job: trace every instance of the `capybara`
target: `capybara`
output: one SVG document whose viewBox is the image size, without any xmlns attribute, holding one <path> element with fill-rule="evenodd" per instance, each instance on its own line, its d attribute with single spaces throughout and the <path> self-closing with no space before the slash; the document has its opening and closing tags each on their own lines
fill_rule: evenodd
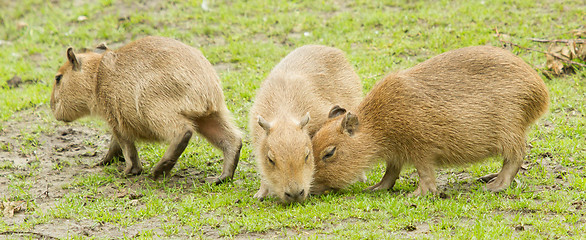
<svg viewBox="0 0 586 240">
<path fill-rule="evenodd" d="M 315 158 L 315 171 L 312 193 L 318 194 L 331 189 L 339 189 L 348 185 L 379 160 L 386 160 L 386 171 L 381 181 L 368 189 L 373 190 L 389 189 L 393 187 L 404 164 L 413 164 L 420 178 L 418 188 L 410 195 L 419 196 L 437 192 L 435 180 L 435 167 L 445 165 L 459 165 L 477 162 L 497 155 L 504 159 L 501 173 L 488 175 L 482 179 L 488 181 L 486 189 L 496 192 L 507 188 L 520 168 L 526 152 L 526 133 L 530 125 L 547 111 L 549 98 L 545 84 L 538 74 L 520 58 L 509 52 L 495 47 L 477 46 L 450 51 L 432 58 L 409 69 L 388 75 L 374 86 L 354 112 L 334 107 L 330 119 L 316 134 L 312 140 Z"/>
<path fill-rule="evenodd" d="M 261 176 L 261 187 L 255 195 L 256 198 L 263 199 L 269 194 L 273 194 L 279 197 L 283 203 L 305 200 L 309 194 L 314 168 L 311 138 L 314 134 L 328 119 L 328 113 L 331 107 L 337 105 L 352 109 L 360 103 L 362 92 L 362 88 L 359 78 L 341 50 L 330 47 L 315 45 L 308 45 L 298 48 L 289 54 L 274 68 L 258 90 L 253 106 L 250 111 L 249 129 L 251 130 L 257 163 Z"/>
<path fill-rule="evenodd" d="M 89 52 L 76 54 L 70 46 L 66 52 L 68 61 L 56 73 L 50 104 L 57 120 L 69 122 L 88 115 L 94 115 L 103 118 L 111 128 L 113 135 L 109 150 L 99 164 L 108 164 L 116 157 L 123 157 L 126 161 L 125 173 L 132 175 L 141 174 L 142 168 L 135 146 L 137 140 L 163 141 L 171 143 L 164 155 L 152 171 L 152 175 L 155 179 L 163 175 L 168 175 L 187 145 L 193 133 L 197 132 L 207 139 L 212 145 L 222 150 L 224 154 L 223 172 L 220 176 L 211 180 L 217 183 L 232 178 L 238 163 L 242 143 L 240 131 L 235 127 L 225 103 L 220 81 L 213 67 L 199 50 L 172 39 L 161 37 L 146 37 L 130 43 L 116 50 L 109 50 L 104 44 L 98 47 L 102 53 Z"/>
</svg>

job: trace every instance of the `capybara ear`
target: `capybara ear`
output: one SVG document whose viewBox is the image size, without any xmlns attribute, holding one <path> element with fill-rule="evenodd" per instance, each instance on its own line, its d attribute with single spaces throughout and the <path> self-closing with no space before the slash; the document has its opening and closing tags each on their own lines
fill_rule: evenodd
<svg viewBox="0 0 586 240">
<path fill-rule="evenodd" d="M 301 120 L 300 119 L 299 126 L 302 130 L 307 124 L 310 120 L 310 115 L 308 111 Z"/>
<path fill-rule="evenodd" d="M 107 43 L 103 42 L 97 45 L 95 50 L 94 51 L 94 52 L 99 53 L 103 53 L 105 51 L 109 50 L 109 49 L 106 44 Z"/>
<path fill-rule="evenodd" d="M 358 118 L 356 115 L 349 112 L 348 112 L 343 119 L 341 123 L 343 132 L 344 132 L 351 136 L 355 133 L 358 128 L 359 123 Z"/>
<path fill-rule="evenodd" d="M 258 123 L 266 132 L 268 134 L 270 130 L 271 126 L 271 124 L 265 120 L 265 119 L 261 117 L 263 116 L 258 115 Z"/>
<path fill-rule="evenodd" d="M 333 118 L 343 114 L 346 113 L 346 109 L 342 108 L 338 105 L 334 105 L 336 106 L 333 106 L 328 115 L 328 118 Z"/>
<path fill-rule="evenodd" d="M 81 68 L 81 67 L 80 63 L 75 55 L 75 54 L 72 47 L 69 47 L 67 50 L 67 57 L 69 61 L 72 65 L 73 70 L 75 71 L 79 71 Z"/>
</svg>

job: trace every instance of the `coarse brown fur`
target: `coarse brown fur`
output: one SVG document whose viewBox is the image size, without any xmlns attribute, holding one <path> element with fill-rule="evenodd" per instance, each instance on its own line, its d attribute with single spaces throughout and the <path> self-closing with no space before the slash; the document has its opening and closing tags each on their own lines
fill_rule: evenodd
<svg viewBox="0 0 586 240">
<path fill-rule="evenodd" d="M 352 110 L 331 119 L 313 138 L 316 171 L 312 193 L 321 193 L 326 190 L 343 188 L 355 180 L 357 176 L 380 160 L 385 160 L 387 165 L 386 173 L 381 181 L 368 189 L 375 190 L 392 188 L 404 164 L 414 164 L 420 178 L 419 186 L 413 195 L 423 195 L 436 192 L 435 167 L 445 165 L 459 165 L 477 162 L 492 156 L 503 156 L 503 167 L 499 174 L 488 175 L 484 179 L 488 181 L 486 188 L 492 191 L 501 191 L 509 186 L 521 165 L 526 152 L 526 133 L 530 125 L 547 111 L 549 98 L 545 84 L 538 74 L 520 58 L 505 50 L 487 46 L 479 46 L 459 49 L 439 55 L 404 71 L 388 75 L 373 87 L 353 114 Z"/>
<path fill-rule="evenodd" d="M 255 196 L 261 200 L 270 193 L 277 195 L 283 202 L 303 201 L 309 193 L 314 169 L 311 138 L 318 129 L 327 121 L 329 109 L 334 105 L 338 105 L 352 109 L 360 102 L 362 93 L 360 80 L 342 51 L 334 48 L 316 45 L 309 45 L 298 48 L 285 57 L 271 72 L 258 91 L 250 115 L 249 128 L 251 132 L 258 166 L 261 174 L 261 187 Z"/>
<path fill-rule="evenodd" d="M 225 103 L 219 79 L 214 69 L 200 51 L 175 40 L 161 37 L 147 37 L 128 44 L 117 50 L 109 50 L 103 45 L 98 46 L 102 53 L 89 52 L 76 54 L 71 47 L 67 51 L 68 61 L 58 70 L 51 95 L 51 107 L 57 120 L 69 122 L 88 115 L 96 115 L 106 120 L 112 130 L 113 136 L 109 151 L 100 164 L 108 164 L 117 156 L 125 158 L 127 164 L 125 174 L 141 174 L 142 168 L 134 143 L 138 140 L 167 141 L 170 145 L 162 159 L 154 168 L 152 172 L 154 178 L 168 174 L 187 145 L 193 131 L 198 132 L 215 146 L 224 152 L 224 167 L 222 175 L 213 180 L 218 183 L 233 176 L 238 161 L 241 145 L 240 131 L 235 127 Z"/>
</svg>

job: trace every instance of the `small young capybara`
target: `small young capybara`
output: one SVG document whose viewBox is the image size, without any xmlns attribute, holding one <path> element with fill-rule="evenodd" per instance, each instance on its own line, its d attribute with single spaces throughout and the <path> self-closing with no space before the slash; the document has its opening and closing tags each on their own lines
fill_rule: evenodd
<svg viewBox="0 0 586 240">
<path fill-rule="evenodd" d="M 299 48 L 287 55 L 271 72 L 258 91 L 253 106 L 250 111 L 250 127 L 257 163 L 261 176 L 261 187 L 254 196 L 259 199 L 264 199 L 269 193 L 277 196 L 285 203 L 304 201 L 309 194 L 314 170 L 311 138 L 318 129 L 327 121 L 329 109 L 336 104 L 352 109 L 360 103 L 362 92 L 359 78 L 341 50 L 329 47 L 316 45 L 308 45 Z"/>
<path fill-rule="evenodd" d="M 169 141 L 170 145 L 162 158 L 152 171 L 153 178 L 168 175 L 187 145 L 193 133 L 198 132 L 216 147 L 222 150 L 224 154 L 223 173 L 218 177 L 211 180 L 217 183 L 232 178 L 238 163 L 242 143 L 240 131 L 232 123 L 231 115 L 226 107 L 220 81 L 213 67 L 199 50 L 172 39 L 160 37 L 147 37 L 132 42 L 116 50 L 110 50 L 104 45 L 98 46 L 102 53 L 90 52 L 75 54 L 72 48 L 67 49 L 67 62 L 57 71 L 51 97 L 51 107 L 57 120 L 69 122 L 88 115 L 96 115 L 108 122 L 113 134 L 109 151 L 99 164 L 108 164 L 116 157 L 123 157 L 126 161 L 125 173 L 131 175 L 141 174 L 142 168 L 135 146 L 136 140 Z"/>
<path fill-rule="evenodd" d="M 419 196 L 437 192 L 435 177 L 435 167 L 445 165 L 458 165 L 477 162 L 492 156 L 500 156 L 504 159 L 501 173 L 488 175 L 482 178 L 487 181 L 486 189 L 496 192 L 507 188 L 520 168 L 526 152 L 526 133 L 530 125 L 547 111 L 549 98 L 545 84 L 538 74 L 520 58 L 505 50 L 487 46 L 464 48 L 444 53 L 406 70 L 391 74 L 375 85 L 360 104 L 354 113 L 335 106 L 330 112 L 331 119 L 317 132 L 312 141 L 316 163 L 312 193 L 318 194 L 331 189 L 339 189 L 346 186 L 381 159 L 386 161 L 386 171 L 381 181 L 368 189 L 379 190 L 392 188 L 404 164 L 412 164 L 416 169 L 420 179 L 418 188 L 410 195 Z"/>
</svg>

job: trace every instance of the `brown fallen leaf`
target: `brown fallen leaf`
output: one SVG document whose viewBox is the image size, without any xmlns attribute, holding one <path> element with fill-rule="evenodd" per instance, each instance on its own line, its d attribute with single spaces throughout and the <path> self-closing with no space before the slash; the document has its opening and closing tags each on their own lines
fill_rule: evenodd
<svg viewBox="0 0 586 240">
<path fill-rule="evenodd" d="M 559 75 L 563 73 L 563 70 L 564 66 L 562 62 L 556 58 L 548 54 L 547 56 L 546 54 L 546 67 L 551 70 L 552 70 L 555 75 Z"/>
<path fill-rule="evenodd" d="M 572 46 L 571 48 L 569 42 L 568 45 L 562 47 L 560 52 L 561 56 L 562 56 L 568 60 L 572 60 L 574 57 L 574 52 Z"/>
<path fill-rule="evenodd" d="M 23 201 L 18 201 L 14 202 L 1 202 L 3 214 L 4 217 L 13 217 L 15 212 L 18 212 L 24 209 L 25 202 Z"/>
<path fill-rule="evenodd" d="M 579 45 L 579 46 L 576 54 L 578 58 L 584 61 L 586 61 L 586 44 L 583 44 Z"/>
<path fill-rule="evenodd" d="M 581 38 L 586 37 L 586 30 L 578 29 L 570 31 L 573 33 L 574 37 L 575 35 L 577 38 Z"/>
<path fill-rule="evenodd" d="M 20 30 L 29 26 L 28 25 L 26 22 L 20 21 L 18 22 L 17 22 L 16 26 L 18 30 Z"/>
</svg>

